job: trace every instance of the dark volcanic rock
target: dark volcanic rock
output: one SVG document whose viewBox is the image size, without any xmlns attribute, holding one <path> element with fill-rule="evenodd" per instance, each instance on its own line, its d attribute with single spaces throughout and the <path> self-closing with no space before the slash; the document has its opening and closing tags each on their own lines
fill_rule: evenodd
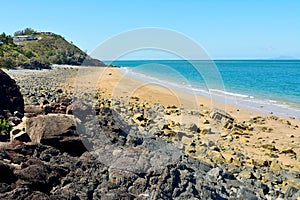
<svg viewBox="0 0 300 200">
<path fill-rule="evenodd" d="M 210 165 L 196 159 L 186 156 L 181 156 L 176 162 L 142 173 L 116 169 L 102 163 L 88 152 L 84 153 L 79 157 L 73 157 L 50 146 L 22 144 L 9 150 L 9 157 L 4 161 L 0 161 L 0 199 L 110 199 L 206 199 L 258 199 L 258 194 L 249 186 L 232 178 L 228 179 L 229 176 L 220 168 L 212 168 Z M 16 162 L 19 157 L 22 157 L 22 162 Z"/>
<path fill-rule="evenodd" d="M 87 115 L 91 115 L 93 111 L 91 107 L 91 106 L 88 105 L 84 103 L 79 101 L 76 101 L 74 102 L 68 106 L 66 110 L 66 114 L 73 114 L 77 117 L 82 120 L 85 120 Z"/>
<path fill-rule="evenodd" d="M 0 110 L 4 111 L 7 110 L 12 114 L 16 111 L 19 111 L 20 113 L 24 113 L 24 101 L 18 86 L 14 80 L 10 78 L 7 74 L 0 69 Z"/>
<path fill-rule="evenodd" d="M 0 183 L 10 183 L 15 181 L 16 179 L 16 178 L 13 173 L 13 169 L 8 165 L 1 161 L 0 162 Z"/>
<path fill-rule="evenodd" d="M 103 62 L 97 59 L 92 58 L 88 56 L 87 56 L 81 64 L 83 66 L 106 66 Z"/>
<path fill-rule="evenodd" d="M 67 111 L 68 106 L 70 106 L 72 102 L 72 99 L 70 98 L 60 97 L 62 98 L 58 98 L 54 103 L 53 101 L 50 105 L 51 111 L 53 113 L 60 113 L 65 114 Z M 59 89 L 55 92 L 59 93 L 62 92 L 62 91 L 63 90 Z M 72 113 L 68 113 L 66 114 L 70 114 Z"/>
<path fill-rule="evenodd" d="M 46 64 L 42 63 L 35 59 L 31 59 L 30 61 L 29 59 L 29 62 L 22 63 L 19 67 L 26 69 L 40 70 L 43 69 L 51 69 L 51 66 L 48 64 Z"/>
<path fill-rule="evenodd" d="M 20 132 L 14 135 L 12 132 L 11 136 L 11 140 L 17 140 L 23 142 L 31 142 L 31 140 L 27 133 L 20 131 Z"/>
<path fill-rule="evenodd" d="M 49 200 L 50 198 L 49 196 L 41 192 L 37 191 L 33 191 L 28 188 L 24 187 L 19 187 L 21 188 L 17 188 L 9 192 L 5 193 L 1 193 L 0 196 L 1 199 L 5 199 L 16 200 L 20 199 L 29 200 Z M 52 200 L 57 199 L 55 198 L 51 198 Z"/>
<path fill-rule="evenodd" d="M 28 187 L 32 189 L 33 190 L 37 190 L 45 193 L 49 193 L 51 189 L 60 183 L 59 178 L 65 176 L 66 172 L 67 171 L 61 170 L 60 170 L 58 166 L 53 167 L 53 166 L 48 165 L 41 161 L 42 160 L 31 158 L 33 159 L 26 160 L 28 161 L 22 164 L 22 169 L 16 170 L 14 172 L 15 176 L 19 179 L 16 183 L 19 187 L 19 185 Z"/>
<path fill-rule="evenodd" d="M 82 154 L 86 149 L 83 144 L 78 134 L 77 135 L 74 119 L 72 116 L 65 115 L 59 114 L 50 114 L 48 115 L 41 115 L 27 119 L 26 124 L 26 130 L 32 142 L 36 143 L 40 143 L 52 146 L 57 148 L 64 152 L 68 152 L 69 154 L 77 156 Z"/>
</svg>

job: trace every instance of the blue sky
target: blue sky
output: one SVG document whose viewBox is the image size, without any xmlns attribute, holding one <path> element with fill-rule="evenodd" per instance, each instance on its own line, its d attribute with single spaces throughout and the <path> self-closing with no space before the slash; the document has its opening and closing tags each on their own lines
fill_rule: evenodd
<svg viewBox="0 0 300 200">
<path fill-rule="evenodd" d="M 193 0 L 154 0 L 148 1 L 136 0 L 110 1 L 92 0 L 88 1 L 74 0 L 70 1 L 66 0 L 38 1 L 29 0 L 23 1 L 6 0 L 1 2 L 1 15 L 0 31 L 12 34 L 17 30 L 29 27 L 39 30 L 49 30 L 63 35 L 67 40 L 72 41 L 83 50 L 91 52 L 102 42 L 122 32 L 144 27 L 158 27 L 170 29 L 177 31 L 193 39 L 201 45 L 213 59 L 253 59 L 283 58 L 287 57 L 300 58 L 300 0 L 255 1 L 233 1 L 213 0 L 209 1 Z"/>
</svg>

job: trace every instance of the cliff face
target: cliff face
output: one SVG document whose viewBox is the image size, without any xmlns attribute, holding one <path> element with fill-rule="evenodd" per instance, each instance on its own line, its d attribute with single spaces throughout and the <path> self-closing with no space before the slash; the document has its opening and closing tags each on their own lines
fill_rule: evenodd
<svg viewBox="0 0 300 200">
<path fill-rule="evenodd" d="M 49 34 L 35 32 L 30 35 L 20 35 L 13 38 L 4 34 L 1 35 L 0 39 L 2 43 L 0 46 L 0 67 L 9 68 L 41 69 L 47 69 L 52 64 L 82 65 L 83 64 L 93 66 L 103 66 L 104 63 L 96 59 L 90 57 L 76 46 L 66 40 L 61 36 L 53 33 Z"/>
</svg>

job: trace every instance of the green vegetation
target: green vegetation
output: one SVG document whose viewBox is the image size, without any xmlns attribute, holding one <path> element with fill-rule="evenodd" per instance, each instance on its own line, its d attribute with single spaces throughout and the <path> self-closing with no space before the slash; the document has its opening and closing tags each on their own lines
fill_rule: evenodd
<svg viewBox="0 0 300 200">
<path fill-rule="evenodd" d="M 16 31 L 14 34 L 14 36 L 27 35 L 32 35 L 38 33 L 36 31 L 30 28 L 25 28 L 24 30 Z"/>
<path fill-rule="evenodd" d="M 47 32 L 38 32 L 30 28 L 25 29 L 14 33 L 14 37 L 19 37 L 28 36 L 32 39 L 15 39 L 11 36 L 4 33 L 0 34 L 0 67 L 5 68 L 25 68 L 33 63 L 40 63 L 41 65 L 60 64 L 76 65 L 80 65 L 84 62 L 90 65 L 98 66 L 101 65 L 105 65 L 100 61 L 92 58 L 73 44 L 68 42 L 61 36 L 53 33 Z"/>
<path fill-rule="evenodd" d="M 13 43 L 13 38 L 9 35 L 4 34 L 6 33 L 2 33 L 0 36 L 0 41 L 1 41 L 5 44 Z"/>
<path fill-rule="evenodd" d="M 12 130 L 12 126 L 8 123 L 7 123 L 6 119 L 0 119 L 0 132 L 3 131 L 10 132 Z"/>
</svg>

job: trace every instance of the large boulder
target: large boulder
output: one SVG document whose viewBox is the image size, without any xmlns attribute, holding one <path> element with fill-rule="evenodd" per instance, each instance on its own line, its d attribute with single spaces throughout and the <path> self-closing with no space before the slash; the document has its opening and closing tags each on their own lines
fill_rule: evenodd
<svg viewBox="0 0 300 200">
<path fill-rule="evenodd" d="M 36 117 L 28 118 L 26 121 L 26 131 L 30 138 L 33 143 L 39 143 L 47 145 L 52 146 L 64 152 L 68 152 L 71 155 L 76 156 L 80 156 L 86 149 L 81 140 L 76 130 L 75 122 L 73 116 L 61 114 L 50 114 L 46 115 L 40 115 Z"/>
<path fill-rule="evenodd" d="M 210 116 L 210 118 L 214 121 L 211 123 L 216 124 L 221 123 L 222 126 L 227 129 L 231 129 L 233 127 L 234 119 L 231 115 L 222 110 L 215 108 L 211 111 Z"/>
<path fill-rule="evenodd" d="M 70 114 L 74 115 L 81 120 L 83 120 L 84 121 L 88 115 L 93 114 L 94 114 L 93 111 L 92 107 L 85 103 L 80 101 L 73 101 L 66 109 L 66 114 Z"/>
<path fill-rule="evenodd" d="M 211 111 L 210 115 L 211 119 L 221 121 L 225 120 L 229 120 L 233 122 L 234 120 L 234 118 L 224 111 L 216 108 L 215 108 Z"/>
<path fill-rule="evenodd" d="M 0 110 L 2 113 L 2 115 L 6 115 L 8 110 L 12 115 L 15 111 L 21 112 L 19 113 L 24 113 L 24 101 L 23 97 L 20 92 L 19 87 L 13 79 L 3 71 L 0 68 Z"/>
</svg>

